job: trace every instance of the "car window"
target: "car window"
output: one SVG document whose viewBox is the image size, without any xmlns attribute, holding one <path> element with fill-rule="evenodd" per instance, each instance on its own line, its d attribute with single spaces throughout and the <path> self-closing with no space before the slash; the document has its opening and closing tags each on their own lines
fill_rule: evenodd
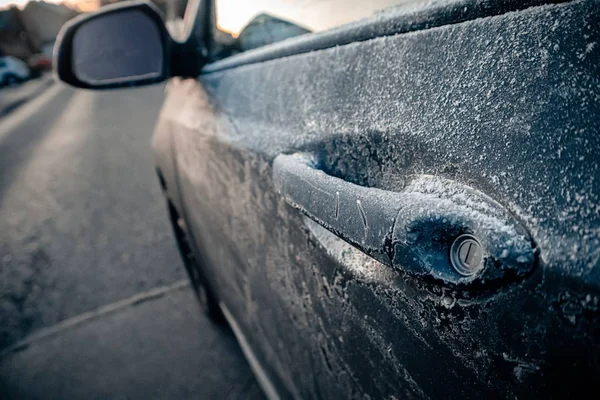
<svg viewBox="0 0 600 400">
<path fill-rule="evenodd" d="M 6 62 L 4 60 L 0 60 L 0 68 L 2 68 L 6 67 Z"/>
<path fill-rule="evenodd" d="M 217 29 L 215 40 L 218 45 L 221 55 L 215 58 L 220 58 L 241 52 L 250 50 L 292 37 L 314 32 L 318 32 L 326 30 L 368 17 L 393 7 L 416 5 L 424 0 L 263 0 L 250 1 L 246 0 L 216 0 L 216 7 Z"/>
</svg>

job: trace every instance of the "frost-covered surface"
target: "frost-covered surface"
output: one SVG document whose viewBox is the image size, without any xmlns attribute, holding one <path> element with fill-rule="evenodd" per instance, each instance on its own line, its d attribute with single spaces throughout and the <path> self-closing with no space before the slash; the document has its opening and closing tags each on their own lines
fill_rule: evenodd
<svg viewBox="0 0 600 400">
<path fill-rule="evenodd" d="M 598 385 L 600 342 L 600 207 L 598 180 L 600 173 L 600 56 L 599 7 L 597 1 L 577 1 L 362 42 L 213 73 L 187 88 L 189 101 L 182 105 L 181 115 L 194 115 L 195 123 L 173 124 L 182 194 L 191 228 L 206 255 L 215 285 L 280 391 L 298 398 L 456 398 L 557 396 Z M 490 290 L 454 290 L 451 286 L 397 272 L 378 262 L 368 265 L 375 273 L 364 275 L 356 265 L 360 258 L 337 257 L 309 222 L 276 192 L 272 179 L 272 162 L 280 153 L 315 153 L 325 173 L 363 187 L 403 193 L 418 176 L 429 175 L 452 180 L 485 194 L 506 209 L 529 232 L 538 250 L 538 263 L 531 275 Z"/>
<path fill-rule="evenodd" d="M 249 64 L 261 62 L 298 54 L 325 49 L 386 36 L 394 35 L 469 21 L 480 18 L 503 14 L 512 11 L 523 10 L 530 7 L 548 4 L 548 0 L 434 0 L 428 1 L 416 0 L 417 3 L 400 5 L 383 10 L 373 16 L 350 23 L 337 28 L 301 37 L 293 37 L 286 40 L 262 47 L 251 52 L 245 52 L 206 65 L 203 69 L 204 74 Z M 566 0 L 555 0 L 551 2 L 563 2 Z"/>
<path fill-rule="evenodd" d="M 393 237 L 394 254 L 393 261 L 395 266 L 411 265 L 411 261 L 418 260 L 412 271 L 422 275 L 429 275 L 450 283 L 470 283 L 474 281 L 487 281 L 504 278 L 508 271 L 514 276 L 523 276 L 532 270 L 534 259 L 533 244 L 525 229 L 504 209 L 496 202 L 484 195 L 468 187 L 442 178 L 427 175 L 418 177 L 407 186 L 399 197 L 401 207 L 395 222 Z M 452 240 L 461 234 L 474 234 L 482 245 L 484 254 L 484 268 L 472 276 L 462 277 L 454 270 L 448 260 Z"/>
<path fill-rule="evenodd" d="M 328 175 L 318 169 L 319 162 L 312 156 L 303 154 L 279 155 L 273 162 L 273 179 L 276 189 L 288 203 L 377 260 L 406 272 L 430 277 L 450 284 L 480 282 L 504 278 L 508 272 L 511 277 L 522 276 L 531 271 L 534 261 L 533 245 L 527 232 L 503 207 L 489 197 L 466 186 L 447 179 L 428 175 L 417 176 L 402 192 L 385 191 L 375 188 L 362 187 Z M 450 248 L 454 240 L 462 234 L 473 234 L 483 246 L 484 258 L 484 267 L 475 274 L 464 276 L 455 270 L 450 261 Z"/>
</svg>

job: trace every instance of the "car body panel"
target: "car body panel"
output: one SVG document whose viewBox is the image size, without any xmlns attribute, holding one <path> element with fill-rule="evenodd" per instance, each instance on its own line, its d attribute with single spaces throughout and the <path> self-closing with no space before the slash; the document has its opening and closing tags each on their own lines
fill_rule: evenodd
<svg viewBox="0 0 600 400">
<path fill-rule="evenodd" d="M 179 124 L 182 119 L 180 112 L 187 102 L 185 85 L 189 86 L 193 84 L 193 80 L 183 80 L 179 78 L 173 78 L 168 83 L 165 88 L 166 99 L 161 109 L 152 138 L 152 147 L 154 154 L 156 168 L 166 197 L 181 214 L 182 207 L 179 194 L 178 180 L 176 173 L 172 130 Z"/>
<path fill-rule="evenodd" d="M 0 71 L 0 84 L 3 83 L 10 74 L 20 80 L 27 80 L 30 76 L 30 71 L 26 63 L 14 57 L 10 56 L 0 57 L 1 64 Z"/>
<path fill-rule="evenodd" d="M 600 3 L 591 0 L 544 6 L 417 31 L 387 36 L 234 67 L 208 68 L 198 79 L 179 80 L 170 87 L 154 140 L 159 166 L 178 193 L 172 193 L 206 263 L 208 279 L 281 398 L 448 398 L 558 396 L 598 387 L 600 318 L 600 194 L 598 190 L 600 139 L 600 48 Z M 391 268 L 362 253 L 285 202 L 273 183 L 273 162 L 278 155 L 300 152 L 315 155 L 325 173 L 360 186 L 399 192 L 422 174 L 442 177 L 476 189 L 500 203 L 527 228 L 537 248 L 537 264 L 529 276 L 489 285 L 459 287 L 421 278 Z"/>
</svg>

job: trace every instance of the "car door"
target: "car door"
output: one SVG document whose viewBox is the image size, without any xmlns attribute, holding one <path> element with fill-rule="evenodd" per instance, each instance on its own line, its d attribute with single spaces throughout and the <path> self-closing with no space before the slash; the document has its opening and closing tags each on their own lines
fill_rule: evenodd
<svg viewBox="0 0 600 400">
<path fill-rule="evenodd" d="M 270 398 L 447 398 L 559 396 L 596 387 L 599 364 L 600 229 L 599 190 L 599 2 L 586 0 L 558 4 L 461 1 L 394 9 L 323 33 L 307 34 L 206 64 L 199 78 L 173 82 L 166 104 L 178 104 L 170 119 L 181 206 L 222 307 Z"/>
</svg>

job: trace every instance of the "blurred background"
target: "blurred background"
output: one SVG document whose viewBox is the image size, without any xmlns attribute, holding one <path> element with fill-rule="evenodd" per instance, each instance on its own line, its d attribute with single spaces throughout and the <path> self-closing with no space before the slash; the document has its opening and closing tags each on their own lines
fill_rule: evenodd
<svg viewBox="0 0 600 400">
<path fill-rule="evenodd" d="M 30 67 L 36 71 L 49 67 L 53 46 L 61 26 L 67 21 L 80 13 L 94 11 L 103 6 L 118 2 L 118 0 L 82 0 L 52 1 L 0 0 L 0 56 L 9 56 L 16 57 L 28 63 Z M 188 0 L 155 0 L 153 1 L 168 19 L 172 20 L 182 16 Z"/>
<path fill-rule="evenodd" d="M 80 13 L 92 11 L 113 1 L 89 0 L 57 2 L 16 0 L 8 2 L 0 0 L 0 399 L 145 398 L 263 398 L 261 392 L 229 328 L 215 325 L 205 317 L 188 283 L 167 218 L 167 211 L 154 171 L 150 139 L 164 96 L 165 84 L 137 89 L 97 92 L 75 90 L 52 80 L 52 48 L 62 24 Z M 156 4 L 171 21 L 182 17 L 187 2 L 156 0 Z"/>
</svg>

